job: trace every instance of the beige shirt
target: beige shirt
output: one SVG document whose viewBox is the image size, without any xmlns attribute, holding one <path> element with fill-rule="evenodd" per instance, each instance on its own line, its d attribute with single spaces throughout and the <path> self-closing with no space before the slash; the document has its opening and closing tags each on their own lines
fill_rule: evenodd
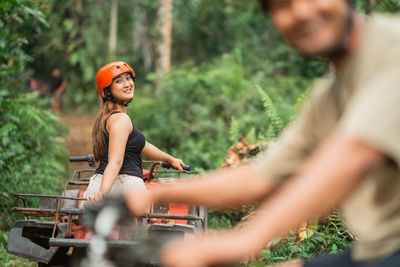
<svg viewBox="0 0 400 267">
<path fill-rule="evenodd" d="M 400 88 L 400 19 L 386 16 L 376 16 L 371 18 L 358 51 L 349 58 L 344 67 L 339 73 L 332 73 L 328 79 L 317 84 L 312 91 L 309 102 L 305 107 L 296 121 L 285 130 L 276 146 L 265 154 L 258 162 L 256 166 L 264 175 L 280 184 L 295 174 L 297 169 L 319 144 L 335 130 L 339 130 L 375 146 L 383 152 L 389 158 L 382 167 L 371 170 L 361 183 L 342 204 L 341 209 L 350 230 L 359 238 L 353 249 L 353 256 L 355 260 L 364 261 L 381 258 L 395 251 L 400 249 Z M 336 170 L 333 165 L 327 172 Z"/>
</svg>

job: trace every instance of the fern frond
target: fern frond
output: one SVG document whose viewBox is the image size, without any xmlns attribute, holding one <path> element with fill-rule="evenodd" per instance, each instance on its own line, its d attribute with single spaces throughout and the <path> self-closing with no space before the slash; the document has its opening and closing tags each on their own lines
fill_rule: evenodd
<svg viewBox="0 0 400 267">
<path fill-rule="evenodd" d="M 307 89 L 306 91 L 299 96 L 296 100 L 296 101 L 293 112 L 292 116 L 296 116 L 300 111 L 303 107 L 305 102 L 309 95 L 310 91 L 310 89 Z"/>
<path fill-rule="evenodd" d="M 281 117 L 279 116 L 276 108 L 268 94 L 257 85 L 256 84 L 256 89 L 257 89 L 260 95 L 263 105 L 265 114 L 266 114 L 268 118 L 270 123 L 268 127 L 267 133 L 267 137 L 272 138 L 276 138 L 283 128 L 283 123 Z"/>
<path fill-rule="evenodd" d="M 229 130 L 230 136 L 230 140 L 234 143 L 238 142 L 240 137 L 239 128 L 240 125 L 239 120 L 235 119 L 235 117 L 232 117 L 231 122 L 230 128 Z"/>
</svg>

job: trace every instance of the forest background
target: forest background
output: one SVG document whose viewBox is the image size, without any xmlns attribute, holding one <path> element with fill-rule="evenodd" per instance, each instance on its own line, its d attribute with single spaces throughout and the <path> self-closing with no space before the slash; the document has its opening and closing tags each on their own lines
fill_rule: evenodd
<svg viewBox="0 0 400 267">
<path fill-rule="evenodd" d="M 221 167 L 229 147 L 242 140 L 252 144 L 273 141 L 299 110 L 313 81 L 327 73 L 328 64 L 317 58 L 305 58 L 286 46 L 277 33 L 268 17 L 262 13 L 256 0 L 195 0 L 161 0 L 157 1 L 135 0 L 67 0 L 63 1 L 37 0 L 2 0 L 0 4 L 0 239 L 0 265 L 18 266 L 29 264 L 5 253 L 8 230 L 17 217 L 10 213 L 14 192 L 39 193 L 59 193 L 68 174 L 68 152 L 64 139 L 67 129 L 61 123 L 58 115 L 52 112 L 50 100 L 28 90 L 32 77 L 44 84 L 48 84 L 53 68 L 59 68 L 67 83 L 64 112 L 76 116 L 96 113 L 99 104 L 95 82 L 97 68 L 113 60 L 124 60 L 136 70 L 135 99 L 127 110 L 135 124 L 152 143 L 202 170 L 209 170 Z M 306 257 L 327 251 L 334 253 L 351 244 L 351 238 L 338 218 L 336 225 L 319 225 L 314 229 L 317 234 L 300 242 L 295 235 L 278 241 L 274 249 L 265 249 L 260 260 L 249 264 L 257 266 L 297 257 Z M 252 210 L 245 207 L 238 211 L 211 211 L 209 222 L 211 227 L 232 227 Z M 357 0 L 357 8 L 368 16 L 373 12 L 400 13 L 399 0 Z"/>
</svg>

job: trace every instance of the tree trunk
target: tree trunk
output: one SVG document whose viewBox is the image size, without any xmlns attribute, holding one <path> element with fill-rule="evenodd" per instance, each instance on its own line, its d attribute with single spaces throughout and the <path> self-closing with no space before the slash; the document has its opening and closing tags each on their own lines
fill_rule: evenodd
<svg viewBox="0 0 400 267">
<path fill-rule="evenodd" d="M 135 17 L 137 18 L 133 20 L 132 35 L 132 43 L 133 53 L 140 53 L 143 58 L 144 68 L 146 71 L 150 71 L 153 64 L 154 58 L 154 51 L 151 39 L 149 36 L 148 29 L 149 28 L 148 21 L 147 13 L 146 9 L 139 5 L 135 6 L 136 10 Z"/>
<path fill-rule="evenodd" d="M 111 5 L 110 23 L 109 38 L 109 51 L 108 55 L 110 60 L 114 59 L 116 54 L 117 40 L 118 20 L 117 21 L 118 15 L 118 0 L 112 0 Z"/>
<path fill-rule="evenodd" d="M 172 16 L 173 0 L 159 0 L 158 17 L 158 24 L 157 22 L 159 37 L 158 42 L 156 46 L 157 52 L 156 68 L 157 76 L 157 84 L 160 85 L 162 79 L 165 74 L 170 71 L 171 59 L 171 43 L 172 21 Z"/>
</svg>

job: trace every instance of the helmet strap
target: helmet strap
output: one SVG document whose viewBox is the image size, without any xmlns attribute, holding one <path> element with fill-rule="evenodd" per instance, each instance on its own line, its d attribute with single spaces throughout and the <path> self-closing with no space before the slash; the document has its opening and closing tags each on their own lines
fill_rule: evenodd
<svg viewBox="0 0 400 267">
<path fill-rule="evenodd" d="M 116 99 L 113 95 L 110 89 L 108 89 L 108 90 L 110 94 L 110 96 L 109 97 L 105 97 L 104 96 L 103 101 L 111 101 L 117 104 L 119 104 L 126 107 L 131 103 L 133 99 L 128 100 L 125 104 L 123 101 L 121 101 Z"/>
</svg>

